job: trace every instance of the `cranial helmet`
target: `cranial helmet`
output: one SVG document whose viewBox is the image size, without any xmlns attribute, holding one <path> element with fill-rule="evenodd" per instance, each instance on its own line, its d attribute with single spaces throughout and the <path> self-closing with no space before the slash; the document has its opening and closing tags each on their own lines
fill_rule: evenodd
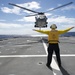
<svg viewBox="0 0 75 75">
<path fill-rule="evenodd" d="M 56 29 L 57 28 L 56 24 L 53 24 L 49 27 L 52 29 Z"/>
</svg>

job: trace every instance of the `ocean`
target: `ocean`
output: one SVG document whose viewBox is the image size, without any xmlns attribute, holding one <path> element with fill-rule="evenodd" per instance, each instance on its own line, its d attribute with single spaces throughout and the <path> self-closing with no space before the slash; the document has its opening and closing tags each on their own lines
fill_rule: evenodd
<svg viewBox="0 0 75 75">
<path fill-rule="evenodd" d="M 14 38 L 27 37 L 28 37 L 28 35 L 0 35 L 0 39 L 3 39 Z M 67 32 L 67 33 L 60 35 L 60 37 L 75 37 L 75 32 Z M 30 37 L 31 36 L 29 36 L 29 37 Z"/>
</svg>

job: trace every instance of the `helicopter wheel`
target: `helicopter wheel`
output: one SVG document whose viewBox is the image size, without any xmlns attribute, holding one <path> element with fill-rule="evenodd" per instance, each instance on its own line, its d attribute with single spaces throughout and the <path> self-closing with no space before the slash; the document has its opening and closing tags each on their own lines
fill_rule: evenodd
<svg viewBox="0 0 75 75">
<path fill-rule="evenodd" d="M 47 27 L 47 25 L 44 26 Z"/>
<path fill-rule="evenodd" d="M 36 26 L 37 25 L 33 26 L 36 27 Z"/>
</svg>

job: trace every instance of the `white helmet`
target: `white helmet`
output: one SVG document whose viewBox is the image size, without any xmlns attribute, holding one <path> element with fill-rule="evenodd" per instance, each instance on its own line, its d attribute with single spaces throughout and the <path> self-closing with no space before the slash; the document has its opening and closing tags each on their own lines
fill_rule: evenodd
<svg viewBox="0 0 75 75">
<path fill-rule="evenodd" d="M 56 24 L 53 24 L 49 27 L 52 29 L 56 29 L 57 28 Z"/>
</svg>

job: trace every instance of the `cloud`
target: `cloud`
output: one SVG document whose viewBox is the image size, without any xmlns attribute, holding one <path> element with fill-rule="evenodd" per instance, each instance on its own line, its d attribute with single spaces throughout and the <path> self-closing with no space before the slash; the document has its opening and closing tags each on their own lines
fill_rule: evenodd
<svg viewBox="0 0 75 75">
<path fill-rule="evenodd" d="M 20 21 L 29 22 L 35 22 L 35 17 L 33 16 L 31 17 L 24 17 L 21 19 L 16 20 L 16 21 Z"/>
<path fill-rule="evenodd" d="M 12 9 L 7 7 L 2 7 L 1 10 L 2 12 L 7 13 L 11 13 L 19 15 L 21 15 L 22 12 L 30 13 L 30 12 L 25 10 L 21 10 L 20 8 L 13 6 L 13 8 Z M 16 4 L 23 7 L 25 7 L 32 10 L 33 8 L 35 10 L 41 8 L 39 3 L 34 1 L 30 2 L 21 4 Z"/>
<path fill-rule="evenodd" d="M 7 23 L 1 23 L 0 21 L 0 29 L 3 28 L 19 28 L 23 26 L 19 24 Z"/>
<path fill-rule="evenodd" d="M 29 29 L 33 28 L 34 25 L 31 23 L 20 24 L 16 23 L 4 23 L 0 22 L 0 29 Z"/>
<path fill-rule="evenodd" d="M 21 4 L 17 4 L 23 7 L 25 7 L 29 9 L 37 9 L 41 8 L 39 3 L 34 1 L 25 3 Z"/>
<path fill-rule="evenodd" d="M 8 34 L 13 35 L 11 34 L 15 34 L 19 35 L 17 34 L 21 35 L 28 34 L 32 34 L 37 33 L 32 30 L 33 28 L 33 24 L 20 24 L 8 23 L 1 23 L 0 21 L 0 34 Z"/>
<path fill-rule="evenodd" d="M 11 9 L 7 7 L 3 7 L 1 8 L 2 12 L 7 13 L 13 13 L 19 15 L 20 15 L 20 10 L 21 12 L 20 8 L 14 7 L 12 8 L 14 9 Z"/>
<path fill-rule="evenodd" d="M 51 22 L 56 23 L 61 23 L 70 24 L 74 24 L 75 26 L 75 18 L 68 18 L 65 16 L 58 16 L 60 17 L 48 18 L 48 22 L 49 22 L 53 23 Z"/>
<path fill-rule="evenodd" d="M 0 30 L 0 34 L 4 35 L 2 34 L 13 35 L 33 35 L 34 34 L 35 36 L 36 32 L 31 29 L 16 29 L 18 30 L 14 29 L 15 30 L 12 29 L 10 30 Z M 38 33 L 37 32 L 37 34 L 38 34 Z"/>
</svg>

